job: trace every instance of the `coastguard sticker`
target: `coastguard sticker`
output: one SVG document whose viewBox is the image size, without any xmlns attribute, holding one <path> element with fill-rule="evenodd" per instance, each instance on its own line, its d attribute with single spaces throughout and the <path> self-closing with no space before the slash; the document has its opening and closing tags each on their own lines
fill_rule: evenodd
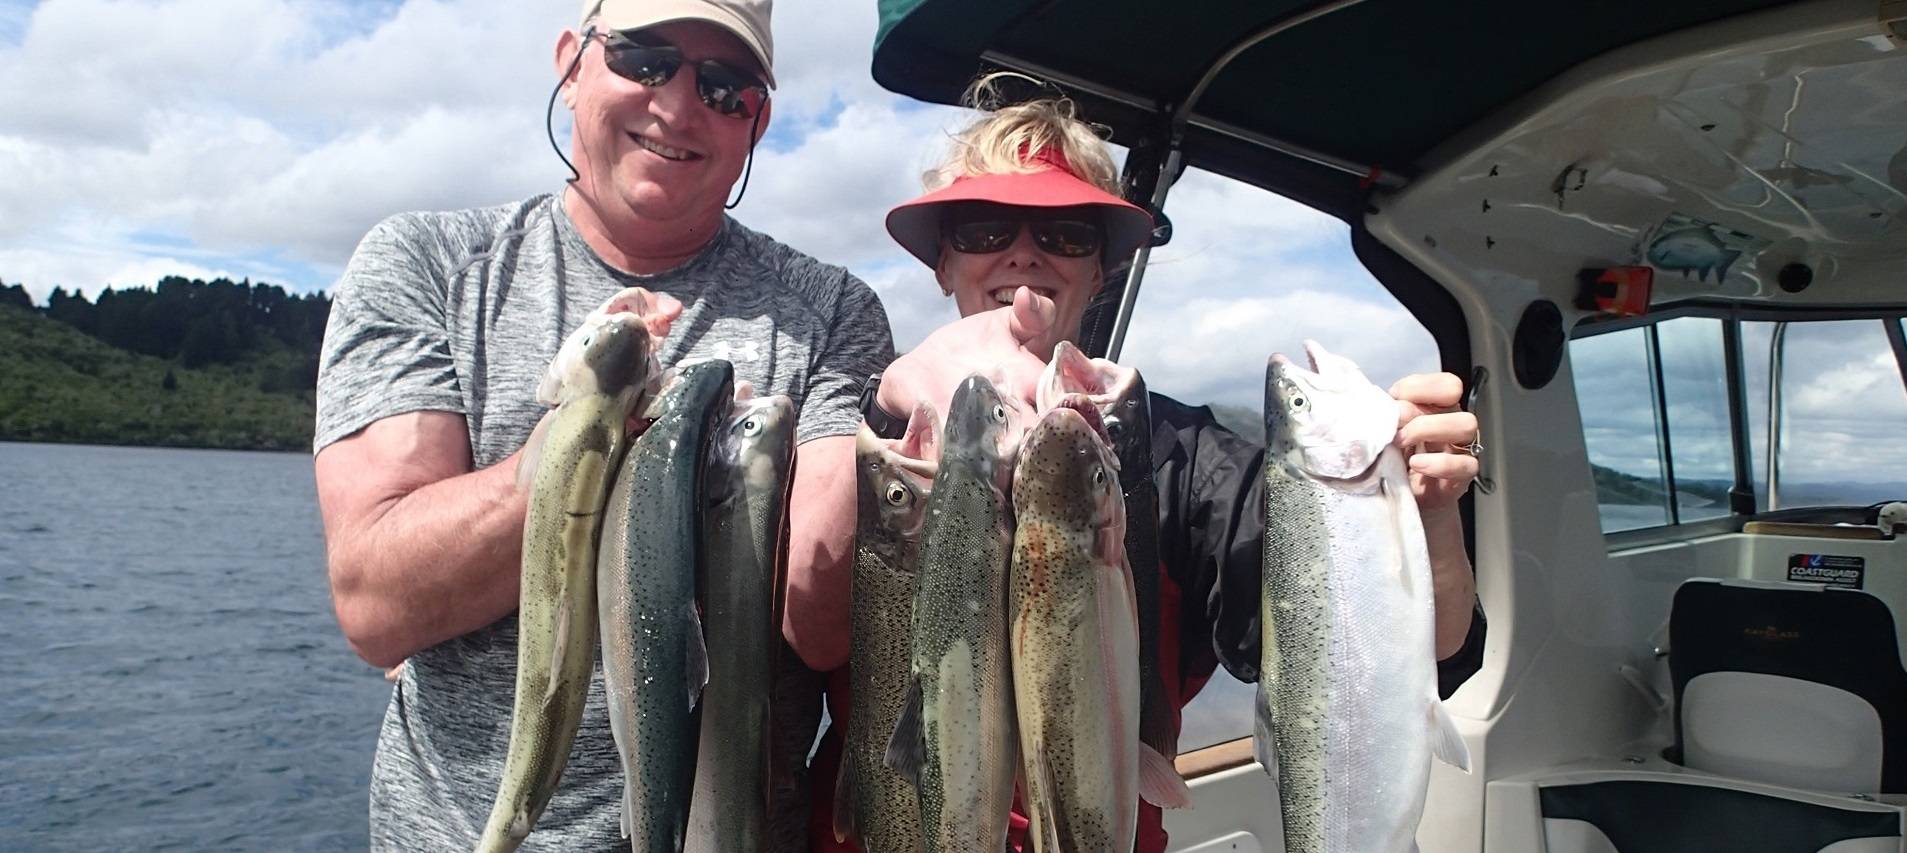
<svg viewBox="0 0 1907 853">
<path fill-rule="evenodd" d="M 1818 583 L 1854 589 L 1863 589 L 1865 559 L 1861 557 L 1819 554 L 1792 554 L 1788 562 L 1787 579 L 1794 582 Z"/>
</svg>

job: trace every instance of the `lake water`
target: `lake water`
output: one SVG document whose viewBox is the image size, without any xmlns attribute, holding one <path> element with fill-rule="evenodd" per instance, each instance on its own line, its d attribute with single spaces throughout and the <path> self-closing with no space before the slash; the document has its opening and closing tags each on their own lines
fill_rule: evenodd
<svg viewBox="0 0 1907 853">
<path fill-rule="evenodd" d="M 366 790 L 376 731 L 390 692 L 380 674 L 351 655 L 331 614 L 310 459 L 307 455 L 0 443 L 0 850 L 362 850 L 367 844 Z M 1249 734 L 1251 689 L 1221 673 L 1186 712 L 1186 748 Z"/>
<path fill-rule="evenodd" d="M 0 850 L 363 850 L 367 843 L 366 791 L 375 732 L 390 691 L 380 674 L 352 656 L 331 616 L 310 458 L 306 455 L 0 443 Z"/>
</svg>

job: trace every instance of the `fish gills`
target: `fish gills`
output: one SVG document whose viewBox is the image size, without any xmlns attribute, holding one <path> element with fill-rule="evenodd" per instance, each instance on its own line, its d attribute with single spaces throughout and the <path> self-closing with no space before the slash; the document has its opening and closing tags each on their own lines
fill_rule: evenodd
<svg viewBox="0 0 1907 853">
<path fill-rule="evenodd" d="M 602 613 L 603 676 L 610 721 L 625 773 L 624 830 L 636 852 L 677 853 L 685 843 L 694 771 L 697 762 L 699 697 L 709 678 L 709 661 L 696 603 L 701 479 L 709 441 L 732 399 L 732 369 L 727 361 L 709 361 L 681 367 L 650 410 L 656 419 L 631 446 L 611 493 L 598 576 Z"/>
<path fill-rule="evenodd" d="M 496 798 L 477 850 L 512 851 L 524 841 L 555 792 L 575 738 L 593 669 L 597 620 L 595 570 L 605 497 L 616 465 L 624 452 L 624 423 L 648 379 L 649 337 L 634 314 L 592 315 L 565 342 L 544 383 L 556 411 L 541 424 L 518 463 L 529 472 L 530 490 L 522 551 L 520 602 L 517 617 L 519 656 L 510 740 Z"/>
<path fill-rule="evenodd" d="M 938 423 L 930 408 L 917 408 L 901 440 L 881 440 L 863 425 L 857 437 L 857 528 L 850 600 L 852 640 L 850 666 L 851 700 L 847 737 L 834 799 L 836 841 L 856 840 L 863 853 L 919 853 L 923 848 L 920 800 L 914 783 L 887 766 L 884 758 L 906 698 L 910 670 L 912 614 L 916 592 L 921 531 L 937 466 Z"/>
<path fill-rule="evenodd" d="M 930 853 L 965 853 L 999 850 L 1004 845 L 1018 761 L 1007 644 L 1005 583 L 1010 560 L 1011 518 L 1007 492 L 1022 419 L 1018 405 L 1000 395 L 986 378 L 972 375 L 956 389 L 946 421 L 941 457 L 923 525 L 918 586 L 913 609 L 910 684 L 886 761 L 918 785 L 926 850 Z"/>
<path fill-rule="evenodd" d="M 1109 446 L 1095 426 L 1098 409 L 1084 396 L 1076 395 L 1046 413 L 1025 438 L 1014 476 L 1013 497 L 1016 519 L 1009 604 L 1013 673 L 1030 835 L 1038 852 L 1131 851 L 1136 834 L 1139 787 L 1139 681 L 1138 632 L 1132 578 L 1124 557 L 1125 508 Z"/>
<path fill-rule="evenodd" d="M 738 389 L 732 410 L 720 425 L 710 449 L 701 524 L 704 627 L 712 659 L 701 720 L 700 741 L 690 816 L 689 853 L 757 853 L 766 849 L 769 790 L 771 696 L 776 688 L 774 658 L 781 645 L 775 594 L 785 562 L 786 509 L 793 467 L 795 411 L 788 396 L 751 398 Z"/>
</svg>

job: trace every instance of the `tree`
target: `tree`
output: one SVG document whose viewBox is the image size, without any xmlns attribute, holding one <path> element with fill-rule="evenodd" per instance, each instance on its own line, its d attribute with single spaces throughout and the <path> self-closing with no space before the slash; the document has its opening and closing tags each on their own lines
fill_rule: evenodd
<svg viewBox="0 0 1907 853">
<path fill-rule="evenodd" d="M 33 301 L 23 286 L 17 284 L 7 285 L 0 281 L 0 305 L 14 305 L 18 307 L 29 309 L 33 309 Z"/>
<path fill-rule="evenodd" d="M 177 391 L 177 382 L 176 377 L 172 369 L 168 368 L 162 380 L 162 389 L 166 391 Z"/>
</svg>

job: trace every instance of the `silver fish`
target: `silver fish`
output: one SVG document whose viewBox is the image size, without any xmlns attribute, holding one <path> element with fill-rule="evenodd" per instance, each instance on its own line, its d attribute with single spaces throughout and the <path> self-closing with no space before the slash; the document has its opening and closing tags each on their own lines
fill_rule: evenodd
<svg viewBox="0 0 1907 853">
<path fill-rule="evenodd" d="M 720 425 L 710 449 L 703 503 L 701 564 L 706 638 L 714 655 L 706 688 L 686 850 L 692 853 L 757 853 L 766 849 L 770 750 L 770 699 L 775 687 L 774 657 L 781 644 L 777 594 L 785 567 L 787 506 L 794 462 L 795 409 L 787 395 L 753 398 L 745 383 L 738 385 L 732 410 Z"/>
<path fill-rule="evenodd" d="M 918 577 L 920 537 L 938 460 L 938 423 L 931 409 L 923 406 L 915 411 L 901 440 L 880 440 L 864 426 L 857 437 L 857 527 L 851 598 L 852 637 L 850 666 L 851 698 L 848 731 L 834 798 L 834 831 L 837 841 L 855 840 L 864 853 L 919 853 L 922 849 L 921 812 L 916 786 L 885 765 L 884 754 L 906 699 L 911 659 L 911 622 Z"/>
<path fill-rule="evenodd" d="M 1020 408 L 981 376 L 970 376 L 956 390 L 947 415 L 941 457 L 922 531 L 919 581 L 912 616 L 912 659 L 907 697 L 887 757 L 889 765 L 918 784 L 926 850 L 930 853 L 969 853 L 1003 848 L 1018 762 L 1006 632 L 1006 585 L 1012 533 L 1008 490 L 1022 425 Z"/>
<path fill-rule="evenodd" d="M 595 563 L 605 499 L 616 464 L 625 451 L 624 423 L 650 379 L 650 337 L 635 313 L 592 314 L 564 343 L 539 389 L 539 398 L 557 405 L 555 412 L 540 423 L 519 463 L 519 483 L 531 479 L 524 534 L 518 628 L 517 680 L 510 740 L 496 798 L 477 850 L 512 851 L 524 841 L 556 790 L 575 738 L 593 668 L 597 619 Z"/>
<path fill-rule="evenodd" d="M 1468 752 L 1437 695 L 1434 656 L 1434 599 L 1426 547 L 1403 456 L 1392 443 L 1398 419 L 1397 402 L 1366 379 L 1353 363 L 1307 341 L 1311 370 L 1274 355 L 1267 370 L 1265 415 L 1267 431 L 1261 673 L 1255 732 L 1257 758 L 1278 781 L 1286 849 L 1292 853 L 1401 853 L 1413 850 L 1433 755 L 1467 770 Z"/>
<path fill-rule="evenodd" d="M 732 369 L 727 361 L 708 361 L 680 367 L 648 412 L 655 420 L 632 444 L 612 487 L 597 574 L 602 613 L 603 677 L 611 727 L 625 771 L 624 830 L 636 852 L 676 853 L 684 846 L 698 743 L 698 699 L 710 676 L 705 640 L 696 605 L 701 477 L 709 440 L 732 402 Z"/>
</svg>

